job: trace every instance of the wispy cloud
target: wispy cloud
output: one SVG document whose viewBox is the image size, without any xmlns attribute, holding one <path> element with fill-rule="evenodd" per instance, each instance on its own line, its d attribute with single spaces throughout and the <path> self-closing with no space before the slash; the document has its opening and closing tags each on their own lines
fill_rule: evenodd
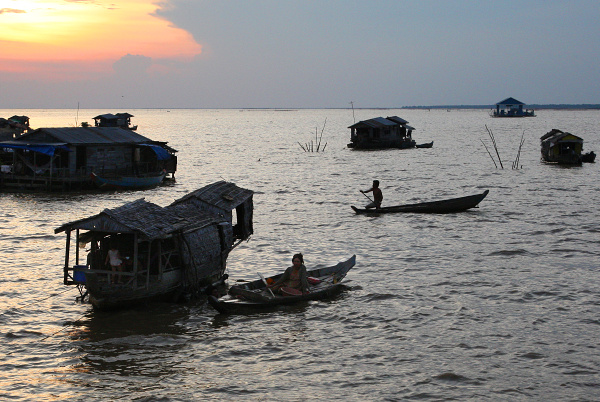
<svg viewBox="0 0 600 402">
<path fill-rule="evenodd" d="M 15 14 L 26 13 L 26 11 L 21 9 L 5 8 L 1 8 L 0 10 L 0 14 L 6 14 L 13 13 Z"/>
</svg>

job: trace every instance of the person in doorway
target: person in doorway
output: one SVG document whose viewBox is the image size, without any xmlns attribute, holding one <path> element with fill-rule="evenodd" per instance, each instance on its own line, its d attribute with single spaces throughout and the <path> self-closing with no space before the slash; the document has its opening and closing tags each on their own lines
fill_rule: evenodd
<svg viewBox="0 0 600 402">
<path fill-rule="evenodd" d="M 276 292 L 282 293 L 282 288 L 286 287 L 300 290 L 304 294 L 308 293 L 308 277 L 302 254 L 298 253 L 293 256 L 292 261 L 293 265 L 287 268 L 280 278 L 272 284 L 267 286 Z"/>
<path fill-rule="evenodd" d="M 364 191 L 360 190 L 361 193 L 365 194 L 372 191 L 374 200 L 372 202 L 365 206 L 366 209 L 376 208 L 377 209 L 381 208 L 383 197 L 381 189 L 379 187 L 379 181 L 374 179 L 372 187 L 368 190 Z"/>
<path fill-rule="evenodd" d="M 110 248 L 107 254 L 105 264 L 110 264 L 111 269 L 115 274 L 118 269 L 119 273 L 122 272 L 122 266 L 123 262 L 119 251 L 117 247 L 115 242 L 111 242 Z M 121 275 L 119 274 L 118 277 L 113 273 L 110 277 L 113 284 L 121 281 Z"/>
</svg>

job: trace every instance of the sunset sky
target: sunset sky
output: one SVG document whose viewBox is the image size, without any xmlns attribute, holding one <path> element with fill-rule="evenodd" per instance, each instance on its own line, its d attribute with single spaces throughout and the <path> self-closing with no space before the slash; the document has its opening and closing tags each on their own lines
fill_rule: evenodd
<svg viewBox="0 0 600 402">
<path fill-rule="evenodd" d="M 347 107 L 351 100 L 358 107 L 396 107 L 413 105 L 472 104 L 491 104 L 511 96 L 528 103 L 600 103 L 600 51 L 600 1 L 531 0 L 500 2 L 465 0 L 325 0 L 319 1 L 297 0 L 172 0 L 158 1 L 126 0 L 0 0 L 0 108 L 71 108 L 80 103 L 82 108 L 154 108 Z"/>
</svg>

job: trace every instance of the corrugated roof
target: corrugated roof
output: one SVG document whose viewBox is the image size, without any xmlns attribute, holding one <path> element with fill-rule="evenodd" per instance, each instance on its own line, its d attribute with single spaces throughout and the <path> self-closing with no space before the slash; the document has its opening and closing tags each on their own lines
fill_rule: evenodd
<svg viewBox="0 0 600 402">
<path fill-rule="evenodd" d="M 562 141 L 567 142 L 583 143 L 583 139 L 568 132 L 563 132 L 557 129 L 554 129 L 549 132 L 540 138 L 542 143 L 546 142 L 555 143 Z"/>
<path fill-rule="evenodd" d="M 99 115 L 93 118 L 93 119 L 97 119 L 102 118 L 109 120 L 112 119 L 116 119 L 124 117 L 134 117 L 134 116 L 128 113 L 120 113 L 114 114 L 109 113 L 105 114 Z"/>
<path fill-rule="evenodd" d="M 506 105 L 525 105 L 524 103 L 517 100 L 514 98 L 510 97 L 500 102 L 496 103 L 496 105 L 501 105 L 499 106 Z"/>
<path fill-rule="evenodd" d="M 253 191 L 239 187 L 233 183 L 223 181 L 219 181 L 197 190 L 175 201 L 172 205 L 179 204 L 191 200 L 199 200 L 203 202 L 214 206 L 226 211 L 231 211 L 253 196 Z"/>
<path fill-rule="evenodd" d="M 375 128 L 380 128 L 388 126 L 404 125 L 409 122 L 396 116 L 391 117 L 398 120 L 394 121 L 389 118 L 379 117 L 367 120 L 361 121 L 349 127 L 350 128 L 354 128 L 364 126 Z"/>
<path fill-rule="evenodd" d="M 49 136 L 53 138 L 55 142 L 66 143 L 74 145 L 87 144 L 112 144 L 116 143 L 125 144 L 155 142 L 150 139 L 139 134 L 134 131 L 125 129 L 118 127 L 68 127 L 64 128 L 40 128 L 30 133 L 24 135 L 18 138 L 18 141 L 35 142 L 37 138 L 44 138 Z M 44 139 L 44 143 L 49 141 Z"/>
<path fill-rule="evenodd" d="M 408 124 L 409 122 L 397 116 L 388 116 L 386 119 L 396 122 L 400 124 Z"/>
</svg>

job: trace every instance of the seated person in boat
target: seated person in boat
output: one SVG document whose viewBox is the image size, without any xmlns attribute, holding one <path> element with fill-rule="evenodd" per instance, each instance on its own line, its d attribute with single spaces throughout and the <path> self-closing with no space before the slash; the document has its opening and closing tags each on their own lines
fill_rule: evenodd
<svg viewBox="0 0 600 402">
<path fill-rule="evenodd" d="M 308 288 L 307 271 L 303 259 L 303 255 L 299 253 L 294 255 L 292 259 L 293 265 L 287 268 L 281 277 L 271 285 L 267 285 L 275 292 L 282 293 L 282 288 L 286 287 L 300 290 L 304 294 L 309 293 Z"/>
<path fill-rule="evenodd" d="M 379 187 L 379 181 L 374 179 L 372 187 L 368 190 L 365 191 L 361 190 L 359 191 L 364 194 L 369 192 L 373 192 L 374 201 L 373 201 L 364 207 L 367 209 L 374 208 L 378 209 L 382 206 L 381 205 L 383 198 L 383 196 L 380 188 Z"/>
</svg>

